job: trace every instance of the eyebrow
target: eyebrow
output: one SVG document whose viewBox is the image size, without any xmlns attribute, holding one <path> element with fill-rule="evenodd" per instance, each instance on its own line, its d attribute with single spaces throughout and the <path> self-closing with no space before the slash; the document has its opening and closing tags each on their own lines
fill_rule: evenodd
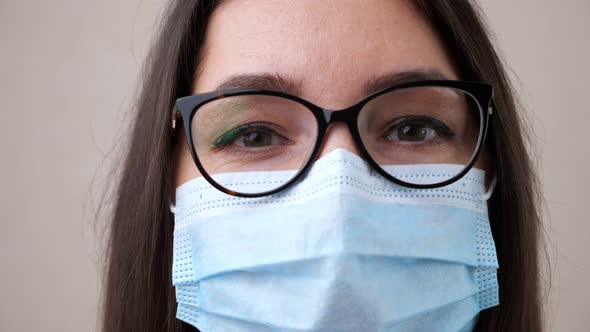
<svg viewBox="0 0 590 332">
<path fill-rule="evenodd" d="M 248 89 L 256 89 L 277 91 L 294 95 L 299 95 L 301 90 L 301 83 L 288 78 L 283 77 L 278 74 L 266 73 L 262 73 L 260 74 L 243 74 L 233 75 L 225 79 L 217 85 L 216 90 Z"/>
<path fill-rule="evenodd" d="M 275 73 L 259 73 L 255 74 L 239 74 L 233 75 L 221 81 L 214 90 L 250 89 L 255 89 L 276 91 L 299 96 L 301 91 L 302 83 Z M 363 86 L 364 90 L 367 95 L 392 86 L 413 81 L 432 80 L 446 80 L 448 79 L 441 71 L 434 69 L 418 70 L 386 73 L 370 79 Z"/>
<path fill-rule="evenodd" d="M 441 71 L 434 69 L 429 70 L 418 70 L 399 72 L 387 73 L 373 78 L 365 83 L 364 88 L 366 94 L 370 94 L 387 88 L 399 84 L 417 81 L 442 80 L 449 80 Z"/>
</svg>

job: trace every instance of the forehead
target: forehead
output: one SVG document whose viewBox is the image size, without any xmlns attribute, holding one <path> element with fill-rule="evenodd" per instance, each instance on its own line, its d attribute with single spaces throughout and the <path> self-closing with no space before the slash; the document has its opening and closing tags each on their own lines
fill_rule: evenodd
<svg viewBox="0 0 590 332">
<path fill-rule="evenodd" d="M 262 0 L 258 1 L 230 0 L 214 11 L 207 28 L 204 57 L 199 65 L 200 69 L 195 81 L 194 93 L 214 90 L 219 83 L 234 75 L 269 73 L 300 84 L 300 96 L 327 106 L 342 106 L 363 96 L 365 84 L 372 79 L 383 74 L 422 70 L 435 70 L 452 79 L 458 79 L 437 35 L 422 17 L 411 6 L 407 0 L 368 0 L 360 2 L 353 0 Z"/>
</svg>

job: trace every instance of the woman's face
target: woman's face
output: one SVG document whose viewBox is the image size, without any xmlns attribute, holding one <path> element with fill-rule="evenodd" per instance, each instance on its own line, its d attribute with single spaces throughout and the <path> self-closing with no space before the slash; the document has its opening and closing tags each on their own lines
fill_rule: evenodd
<svg viewBox="0 0 590 332">
<path fill-rule="evenodd" d="M 425 73 L 427 78 L 434 73 L 447 79 L 460 79 L 435 32 L 410 6 L 409 1 L 395 0 L 373 0 L 360 2 L 352 0 L 308 0 L 288 1 L 272 0 L 258 1 L 230 0 L 214 11 L 209 23 L 200 68 L 194 83 L 194 94 L 215 90 L 224 82 L 223 88 L 260 88 L 272 83 L 255 77 L 261 75 L 270 75 L 282 78 L 282 88 L 327 109 L 342 109 L 351 105 L 367 94 L 366 87 L 377 80 L 410 72 Z M 359 155 L 349 130 L 344 123 L 335 123 L 328 128 L 319 157 L 337 148 L 344 148 Z M 175 165 L 175 183 L 176 187 L 200 175 L 193 161 L 183 136 L 177 147 Z M 486 163 L 481 156 L 475 167 L 486 169 Z M 227 80 L 239 75 L 241 80 Z M 280 89 L 269 85 L 267 89 Z"/>
</svg>

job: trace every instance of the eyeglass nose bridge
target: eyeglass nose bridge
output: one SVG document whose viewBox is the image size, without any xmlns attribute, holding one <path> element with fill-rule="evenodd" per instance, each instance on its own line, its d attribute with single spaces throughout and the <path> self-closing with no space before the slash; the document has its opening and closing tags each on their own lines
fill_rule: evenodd
<svg viewBox="0 0 590 332">
<path fill-rule="evenodd" d="M 344 122 L 350 126 L 353 125 L 356 118 L 356 114 L 360 105 L 355 105 L 345 109 L 337 110 L 321 109 L 324 117 L 324 119 L 327 125 L 337 122 Z"/>
</svg>

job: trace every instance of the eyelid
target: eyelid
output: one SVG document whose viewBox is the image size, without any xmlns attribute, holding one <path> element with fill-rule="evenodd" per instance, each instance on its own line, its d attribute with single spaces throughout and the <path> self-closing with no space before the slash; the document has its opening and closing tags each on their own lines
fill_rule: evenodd
<svg viewBox="0 0 590 332">
<path fill-rule="evenodd" d="M 277 131 L 281 131 L 281 128 L 275 124 L 268 123 L 262 122 L 255 122 L 253 123 L 248 123 L 237 126 L 225 132 L 219 137 L 215 141 L 213 144 L 214 147 L 221 147 L 224 145 L 228 144 L 227 139 L 235 139 L 238 135 L 251 130 L 263 130 L 274 134 L 279 136 L 284 139 L 288 139 L 286 137 Z"/>
<path fill-rule="evenodd" d="M 401 126 L 408 124 L 418 124 L 427 125 L 436 129 L 441 129 L 444 131 L 442 134 L 449 137 L 454 136 L 454 132 L 443 122 L 437 119 L 431 117 L 423 116 L 404 116 L 406 117 L 397 118 L 392 121 L 391 125 L 388 126 L 386 130 L 388 132 L 392 130 L 393 128 Z"/>
</svg>

